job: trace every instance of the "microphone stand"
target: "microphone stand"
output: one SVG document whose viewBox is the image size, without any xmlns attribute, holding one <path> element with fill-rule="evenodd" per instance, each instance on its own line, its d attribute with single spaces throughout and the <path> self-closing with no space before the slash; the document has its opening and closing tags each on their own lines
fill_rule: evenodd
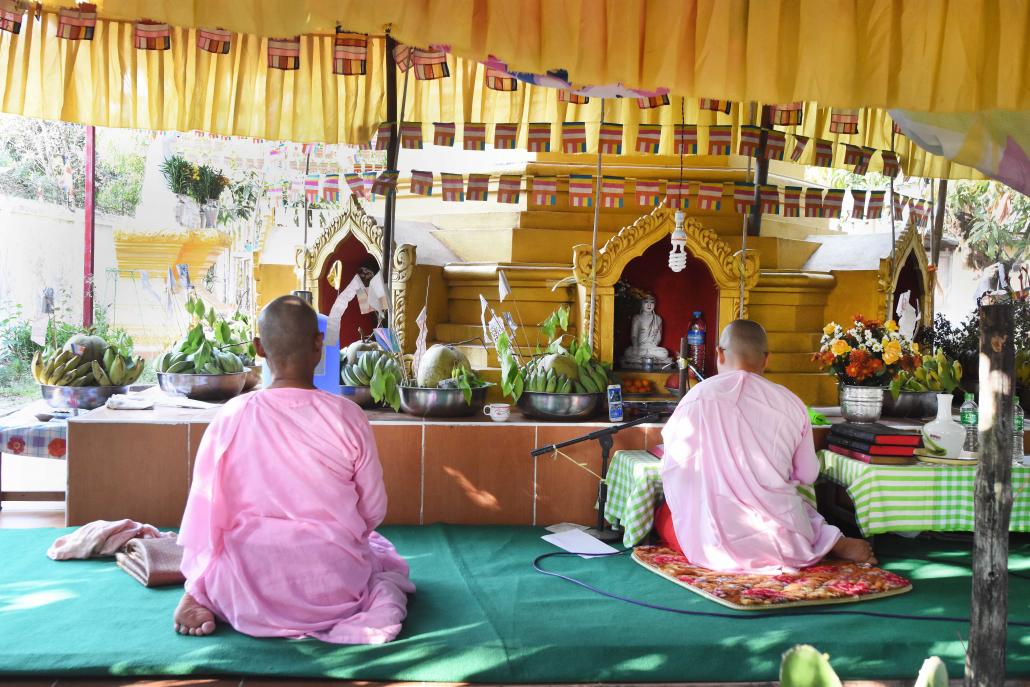
<svg viewBox="0 0 1030 687">
<path fill-rule="evenodd" d="M 558 443 L 538 448 L 531 451 L 531 456 L 536 457 L 554 453 L 557 449 L 587 441 L 597 440 L 600 446 L 602 461 L 602 467 L 601 471 L 602 479 L 599 483 L 598 493 L 597 516 L 597 527 L 586 530 L 587 533 L 602 541 L 614 541 L 620 538 L 619 533 L 607 526 L 604 516 L 604 512 L 607 498 L 607 485 L 604 479 L 607 474 L 611 450 L 614 444 L 613 436 L 624 429 L 648 422 L 654 422 L 660 419 L 658 414 L 650 414 L 628 422 L 594 431 L 582 436 Z"/>
</svg>

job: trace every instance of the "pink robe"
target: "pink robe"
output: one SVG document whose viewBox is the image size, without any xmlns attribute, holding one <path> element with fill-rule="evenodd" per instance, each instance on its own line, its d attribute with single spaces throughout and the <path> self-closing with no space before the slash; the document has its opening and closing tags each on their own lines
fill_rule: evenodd
<svg viewBox="0 0 1030 687">
<path fill-rule="evenodd" d="M 695 564 L 720 571 L 772 574 L 814 564 L 827 554 L 841 536 L 840 530 L 831 526 L 797 493 L 796 486 L 815 482 L 819 469 L 807 408 L 791 391 L 756 374 L 739 371 L 714 376 L 693 388 L 681 402 L 662 432 L 666 448 L 662 464 L 664 493 L 671 512 L 675 533 L 686 557 Z"/>
<path fill-rule="evenodd" d="M 269 389 L 248 394 L 229 401 L 206 432 L 200 445 L 178 542 L 184 547 L 182 566 L 187 592 L 239 632 L 262 637 L 311 637 L 338 644 L 383 643 L 395 638 L 406 615 L 406 594 L 414 591 L 406 563 L 387 540 L 373 531 L 386 514 L 387 501 L 380 464 L 370 426 L 361 409 L 351 401 L 322 392 L 297 389 Z"/>
</svg>

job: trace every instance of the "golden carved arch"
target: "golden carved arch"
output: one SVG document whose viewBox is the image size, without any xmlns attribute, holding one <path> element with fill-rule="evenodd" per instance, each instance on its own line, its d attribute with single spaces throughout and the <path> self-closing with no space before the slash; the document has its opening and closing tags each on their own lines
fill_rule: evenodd
<svg viewBox="0 0 1030 687">
<path fill-rule="evenodd" d="M 890 311 L 901 272 L 910 256 L 914 257 L 923 279 L 923 293 L 919 300 L 921 327 L 932 327 L 934 308 L 934 293 L 935 283 L 929 263 L 929 258 L 925 250 L 922 237 L 914 225 L 910 225 L 897 239 L 894 246 L 894 257 L 893 264 L 890 256 L 881 259 L 877 276 L 878 308 L 877 317 L 883 321 L 894 318 L 895 314 Z"/>
<path fill-rule="evenodd" d="M 583 327 L 589 320 L 589 297 L 592 274 L 597 287 L 597 296 L 594 333 L 595 348 L 603 360 L 611 362 L 614 356 L 614 286 L 631 260 L 640 256 L 652 245 L 668 238 L 675 226 L 673 210 L 660 207 L 622 229 L 598 250 L 596 272 L 590 245 L 580 245 L 573 248 L 573 270 L 579 293 L 579 321 Z M 735 251 L 714 232 L 704 227 L 694 218 L 687 218 L 684 225 L 689 260 L 699 260 L 708 268 L 719 291 L 719 330 L 739 315 L 741 275 L 743 275 L 745 316 L 750 292 L 759 279 L 759 256 L 755 250 Z"/>
<path fill-rule="evenodd" d="M 312 291 L 314 304 L 319 302 L 319 277 L 325 269 L 326 261 L 330 258 L 340 241 L 349 235 L 358 240 L 369 254 L 382 266 L 383 262 L 383 229 L 373 217 L 367 214 L 357 198 L 351 195 L 344 211 L 334 218 L 308 249 L 306 256 L 303 249 L 297 249 L 296 263 L 306 274 L 306 281 Z M 394 247 L 391 269 L 391 294 L 390 323 L 403 350 L 406 341 L 405 322 L 408 284 L 416 262 L 416 246 L 409 244 L 401 244 Z"/>
</svg>

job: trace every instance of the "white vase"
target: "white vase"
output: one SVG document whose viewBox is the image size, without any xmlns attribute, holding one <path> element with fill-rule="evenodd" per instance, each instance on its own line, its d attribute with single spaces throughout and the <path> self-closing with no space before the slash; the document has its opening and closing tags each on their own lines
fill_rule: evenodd
<svg viewBox="0 0 1030 687">
<path fill-rule="evenodd" d="M 952 394 L 937 394 L 937 418 L 923 426 L 922 434 L 926 448 L 932 450 L 938 447 L 946 452 L 938 457 L 951 458 L 958 458 L 960 454 L 964 443 L 965 433 L 963 426 L 954 420 L 952 414 L 952 406 L 953 398 Z"/>
</svg>

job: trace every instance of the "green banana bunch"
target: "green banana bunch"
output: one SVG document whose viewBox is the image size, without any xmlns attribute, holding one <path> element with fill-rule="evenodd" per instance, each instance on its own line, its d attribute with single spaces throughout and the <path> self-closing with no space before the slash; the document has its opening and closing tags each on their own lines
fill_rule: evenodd
<svg viewBox="0 0 1030 687">
<path fill-rule="evenodd" d="M 1017 382 L 1020 386 L 1030 387 L 1030 349 L 1026 349 L 1017 351 L 1015 359 L 1015 374 Z"/>
<path fill-rule="evenodd" d="M 72 353 L 69 349 L 50 353 L 37 351 L 32 358 L 32 370 L 34 378 L 41 384 L 56 386 L 86 387 L 91 386 L 124 386 L 134 383 L 141 375 L 145 366 L 143 359 L 120 355 L 113 348 L 108 347 L 100 360 L 84 360 L 82 355 Z"/>
<path fill-rule="evenodd" d="M 540 393 L 569 393 L 586 394 L 601 393 L 606 390 L 608 383 L 608 376 L 602 365 L 596 360 L 592 358 L 585 362 L 578 364 L 578 379 L 571 379 L 563 374 L 558 374 L 552 369 L 545 370 L 538 364 L 539 360 L 535 358 L 527 363 L 522 369 L 524 384 L 524 391 Z"/>
<path fill-rule="evenodd" d="M 949 360 L 942 350 L 938 349 L 933 356 L 924 357 L 922 366 L 910 372 L 900 371 L 891 384 L 892 394 L 896 397 L 901 391 L 912 392 L 924 392 L 953 393 L 961 382 L 963 374 L 963 367 L 957 360 L 953 361 Z"/>
<path fill-rule="evenodd" d="M 241 357 L 235 353 L 210 346 L 208 341 L 203 343 L 194 351 L 188 340 L 182 340 L 156 358 L 154 364 L 157 372 L 176 374 L 198 374 L 217 375 L 234 374 L 246 371 Z"/>
<path fill-rule="evenodd" d="M 399 382 L 404 376 L 398 361 L 380 350 L 363 351 L 354 364 L 341 363 L 341 383 L 346 386 L 368 386 L 377 372 L 391 371 Z"/>
</svg>

